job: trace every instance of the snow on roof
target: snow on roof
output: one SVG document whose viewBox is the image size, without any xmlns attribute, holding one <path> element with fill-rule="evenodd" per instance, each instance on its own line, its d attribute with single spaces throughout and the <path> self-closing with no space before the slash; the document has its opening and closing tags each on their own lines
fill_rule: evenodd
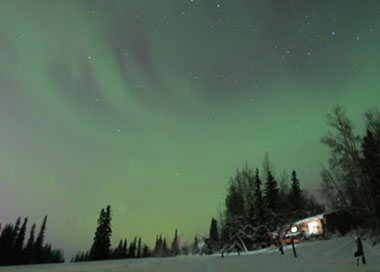
<svg viewBox="0 0 380 272">
<path fill-rule="evenodd" d="M 294 223 L 295 225 L 307 222 L 314 220 L 318 220 L 317 219 L 321 220 L 324 216 L 324 214 L 321 214 L 311 217 L 306 218 L 298 221 Z"/>
<path fill-rule="evenodd" d="M 325 215 L 333 213 L 338 211 L 340 210 L 334 210 L 320 214 L 314 216 L 299 220 L 299 221 L 292 223 L 295 225 L 303 223 L 314 220 L 319 220 L 323 219 L 323 218 Z"/>
</svg>

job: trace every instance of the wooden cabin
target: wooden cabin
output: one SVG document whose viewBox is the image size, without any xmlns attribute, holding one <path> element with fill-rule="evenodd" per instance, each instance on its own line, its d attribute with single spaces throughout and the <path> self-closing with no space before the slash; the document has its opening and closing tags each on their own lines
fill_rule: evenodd
<svg viewBox="0 0 380 272">
<path fill-rule="evenodd" d="M 293 223 L 288 229 L 287 233 L 283 236 L 285 239 L 294 238 L 306 238 L 323 235 L 327 232 L 338 232 L 344 235 L 346 233 L 359 225 L 360 220 L 347 211 L 345 210 L 334 210 L 325 213 L 302 219 Z"/>
</svg>

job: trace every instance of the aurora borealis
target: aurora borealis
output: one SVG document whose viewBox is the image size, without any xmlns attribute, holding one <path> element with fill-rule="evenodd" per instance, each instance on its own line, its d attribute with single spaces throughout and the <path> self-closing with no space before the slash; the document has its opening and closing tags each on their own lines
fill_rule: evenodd
<svg viewBox="0 0 380 272">
<path fill-rule="evenodd" d="M 326 163 L 328 151 L 319 141 L 327 129 L 323 116 L 336 102 L 343 105 L 359 130 L 363 128 L 363 111 L 380 104 L 380 1 L 332 1 L 154 0 L 97 1 L 67 0 L 1 0 L 0 7 L 0 223 L 14 222 L 18 216 L 29 216 L 30 221 L 40 224 L 44 215 L 48 214 L 47 240 L 55 247 L 63 247 L 66 256 L 88 248 L 92 240 L 99 211 L 109 203 L 113 209 L 113 247 L 120 238 L 143 237 L 144 242 L 153 243 L 156 233 L 163 233 L 170 241 L 177 227 L 190 241 L 195 233 L 206 234 L 211 217 L 217 215 L 230 176 L 246 162 L 252 166 L 260 168 L 265 151 L 269 153 L 277 171 L 297 169 L 303 187 L 312 190 L 319 188 L 321 163 Z"/>
</svg>

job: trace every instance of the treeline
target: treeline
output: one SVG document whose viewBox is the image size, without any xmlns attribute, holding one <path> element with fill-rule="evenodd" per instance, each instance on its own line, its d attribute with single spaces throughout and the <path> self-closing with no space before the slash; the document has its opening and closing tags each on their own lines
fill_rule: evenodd
<svg viewBox="0 0 380 272">
<path fill-rule="evenodd" d="M 155 247 L 152 251 L 147 245 L 142 243 L 142 237 L 136 237 L 128 244 L 128 239 L 120 240 L 118 246 L 112 249 L 111 245 L 112 227 L 111 223 L 112 215 L 111 207 L 107 205 L 106 209 L 102 209 L 98 220 L 98 224 L 91 249 L 84 252 L 78 252 L 75 257 L 70 261 L 75 262 L 99 260 L 120 259 L 155 257 L 177 256 L 180 252 L 180 247 L 177 229 L 176 228 L 172 243 L 168 246 L 166 239 L 161 236 L 156 235 L 156 240 Z"/>
<path fill-rule="evenodd" d="M 211 253 L 218 250 L 225 251 L 237 250 L 238 251 L 243 251 L 266 246 L 271 242 L 269 234 L 274 231 L 278 233 L 291 223 L 302 218 L 320 213 L 324 211 L 324 207 L 317 203 L 313 197 L 301 189 L 299 180 L 296 171 L 292 171 L 291 176 L 291 183 L 289 187 L 288 182 L 288 176 L 283 174 L 279 183 L 271 170 L 269 159 L 266 155 L 264 166 L 263 175 L 261 176 L 258 169 L 252 169 L 246 165 L 242 170 L 237 170 L 235 176 L 230 178 L 228 190 L 225 202 L 225 211 L 221 219 L 221 229 L 219 234 L 216 220 L 212 217 L 210 228 L 209 237 L 206 241 L 206 253 Z"/>
<path fill-rule="evenodd" d="M 322 181 L 322 190 L 323 194 L 327 199 L 331 208 L 344 208 L 353 213 L 361 215 L 365 226 L 380 229 L 380 115 L 377 109 L 368 110 L 365 114 L 365 120 L 366 122 L 364 135 L 359 135 L 355 133 L 355 129 L 345 110 L 342 106 L 338 105 L 327 115 L 326 121 L 330 129 L 322 139 L 322 143 L 326 145 L 330 150 L 330 156 L 328 162 L 328 166 L 323 169 L 321 173 Z"/>
<path fill-rule="evenodd" d="M 62 250 L 52 249 L 50 244 L 44 244 L 44 239 L 46 228 L 47 216 L 45 216 L 37 237 L 35 237 L 36 224 L 32 225 L 28 239 L 26 243 L 24 243 L 27 230 L 27 226 L 28 218 L 26 217 L 21 225 L 21 218 L 18 218 L 14 225 L 8 224 L 2 229 L 0 223 L 0 265 L 11 265 L 30 264 L 53 263 L 65 262 L 64 261 Z"/>
</svg>

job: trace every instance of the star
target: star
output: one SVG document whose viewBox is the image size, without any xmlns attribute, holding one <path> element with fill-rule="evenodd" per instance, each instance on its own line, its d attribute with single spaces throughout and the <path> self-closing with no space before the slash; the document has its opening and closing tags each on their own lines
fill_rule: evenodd
<svg viewBox="0 0 380 272">
<path fill-rule="evenodd" d="M 117 129 L 117 132 L 120 133 L 121 129 Z"/>
<path fill-rule="evenodd" d="M 88 59 L 91 60 L 93 58 L 90 56 L 88 56 Z"/>
<path fill-rule="evenodd" d="M 330 33 L 332 34 L 330 35 L 335 36 L 335 32 L 334 31 Z"/>
</svg>

